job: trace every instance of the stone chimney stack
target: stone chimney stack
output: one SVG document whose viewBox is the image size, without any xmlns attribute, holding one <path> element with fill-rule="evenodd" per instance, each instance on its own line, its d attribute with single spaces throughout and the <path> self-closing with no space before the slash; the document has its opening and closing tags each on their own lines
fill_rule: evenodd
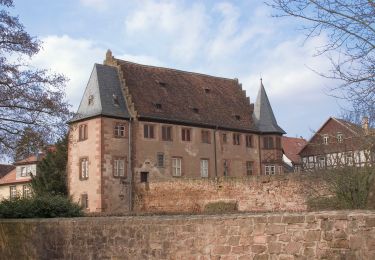
<svg viewBox="0 0 375 260">
<path fill-rule="evenodd" d="M 365 117 L 362 118 L 362 127 L 364 130 L 365 134 L 368 134 L 369 130 L 369 118 L 365 116 Z"/>
</svg>

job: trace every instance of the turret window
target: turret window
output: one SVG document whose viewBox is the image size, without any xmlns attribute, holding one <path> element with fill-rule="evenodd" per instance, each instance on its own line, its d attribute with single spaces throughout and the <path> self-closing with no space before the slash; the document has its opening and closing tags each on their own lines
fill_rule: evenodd
<svg viewBox="0 0 375 260">
<path fill-rule="evenodd" d="M 274 141 L 273 137 L 267 136 L 265 137 L 263 137 L 263 148 L 266 149 L 274 149 Z"/>
<path fill-rule="evenodd" d="M 79 141 L 83 141 L 87 139 L 88 139 L 88 129 L 87 124 L 83 124 L 79 126 Z"/>
<path fill-rule="evenodd" d="M 88 100 L 88 105 L 92 105 L 94 102 L 94 96 L 93 95 L 89 95 Z"/>
</svg>

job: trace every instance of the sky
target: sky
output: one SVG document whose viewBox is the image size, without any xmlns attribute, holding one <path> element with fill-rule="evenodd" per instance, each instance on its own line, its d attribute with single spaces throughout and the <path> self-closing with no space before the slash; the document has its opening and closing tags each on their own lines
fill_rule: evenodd
<svg viewBox="0 0 375 260">
<path fill-rule="evenodd" d="M 330 89 L 337 86 L 338 82 L 320 77 L 315 71 L 328 72 L 331 67 L 326 56 L 315 56 L 318 47 L 325 44 L 327 39 L 324 35 L 307 40 L 299 22 L 293 19 L 271 17 L 276 12 L 259 0 L 225 1 L 215 0 L 198 1 L 116 0 L 69 0 L 61 1 L 39 0 L 14 0 L 15 7 L 9 11 L 18 16 L 30 34 L 39 38 L 43 43 L 43 48 L 30 62 L 33 66 L 64 74 L 69 79 L 66 90 L 68 101 L 76 111 L 90 75 L 94 63 L 102 63 L 105 57 L 106 50 L 110 49 L 115 57 L 144 64 L 160 66 L 230 78 L 238 78 L 251 102 L 255 102 L 261 77 L 279 125 L 292 137 L 301 136 L 308 139 L 330 116 L 340 116 L 343 104 L 330 95 Z"/>
</svg>

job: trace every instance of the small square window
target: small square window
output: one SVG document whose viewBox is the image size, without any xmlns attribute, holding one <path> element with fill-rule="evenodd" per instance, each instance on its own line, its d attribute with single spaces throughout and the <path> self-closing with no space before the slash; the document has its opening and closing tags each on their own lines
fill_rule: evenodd
<svg viewBox="0 0 375 260">
<path fill-rule="evenodd" d="M 162 140 L 165 141 L 172 141 L 172 126 L 162 126 Z"/>
<path fill-rule="evenodd" d="M 153 139 L 154 137 L 154 125 L 146 124 L 144 126 L 144 138 L 146 138 Z"/>
<path fill-rule="evenodd" d="M 253 147 L 253 136 L 251 135 L 246 135 L 246 147 Z"/>
<path fill-rule="evenodd" d="M 240 134 L 236 133 L 233 133 L 233 144 L 236 145 L 240 145 Z"/>
<path fill-rule="evenodd" d="M 274 165 L 266 165 L 265 168 L 265 175 L 274 175 L 276 172 L 276 166 Z"/>
<path fill-rule="evenodd" d="M 117 137 L 125 137 L 125 125 L 121 124 L 122 123 L 117 123 L 114 127 L 114 136 Z"/>
<path fill-rule="evenodd" d="M 191 129 L 189 128 L 182 128 L 181 133 L 181 137 L 182 141 L 191 141 Z"/>
<path fill-rule="evenodd" d="M 211 144 L 209 143 L 211 143 L 210 136 L 210 132 L 206 130 L 202 130 L 201 133 L 202 144 L 203 143 Z"/>
</svg>

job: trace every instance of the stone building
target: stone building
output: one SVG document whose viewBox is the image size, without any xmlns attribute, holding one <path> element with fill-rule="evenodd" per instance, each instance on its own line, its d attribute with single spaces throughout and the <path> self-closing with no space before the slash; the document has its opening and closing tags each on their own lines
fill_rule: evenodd
<svg viewBox="0 0 375 260">
<path fill-rule="evenodd" d="M 282 160 L 281 137 L 285 132 L 278 126 L 262 82 L 256 102 L 252 104 L 237 79 L 230 79 L 166 68 L 143 65 L 117 59 L 108 51 L 103 65 L 95 64 L 76 115 L 70 122 L 70 139 L 68 157 L 68 181 L 69 191 L 75 201 L 79 201 L 90 212 L 113 211 L 125 211 L 131 209 L 135 184 L 174 178 L 213 178 L 226 176 L 233 177 L 282 173 Z"/>
<path fill-rule="evenodd" d="M 302 159 L 302 163 L 303 171 L 312 171 L 318 169 L 333 168 L 343 166 L 362 166 L 373 163 L 375 162 L 375 146 L 374 148 L 375 129 L 370 128 L 369 125 L 368 118 L 364 117 L 361 125 L 354 124 L 345 120 L 332 117 L 330 117 L 313 136 L 299 153 Z"/>
</svg>

